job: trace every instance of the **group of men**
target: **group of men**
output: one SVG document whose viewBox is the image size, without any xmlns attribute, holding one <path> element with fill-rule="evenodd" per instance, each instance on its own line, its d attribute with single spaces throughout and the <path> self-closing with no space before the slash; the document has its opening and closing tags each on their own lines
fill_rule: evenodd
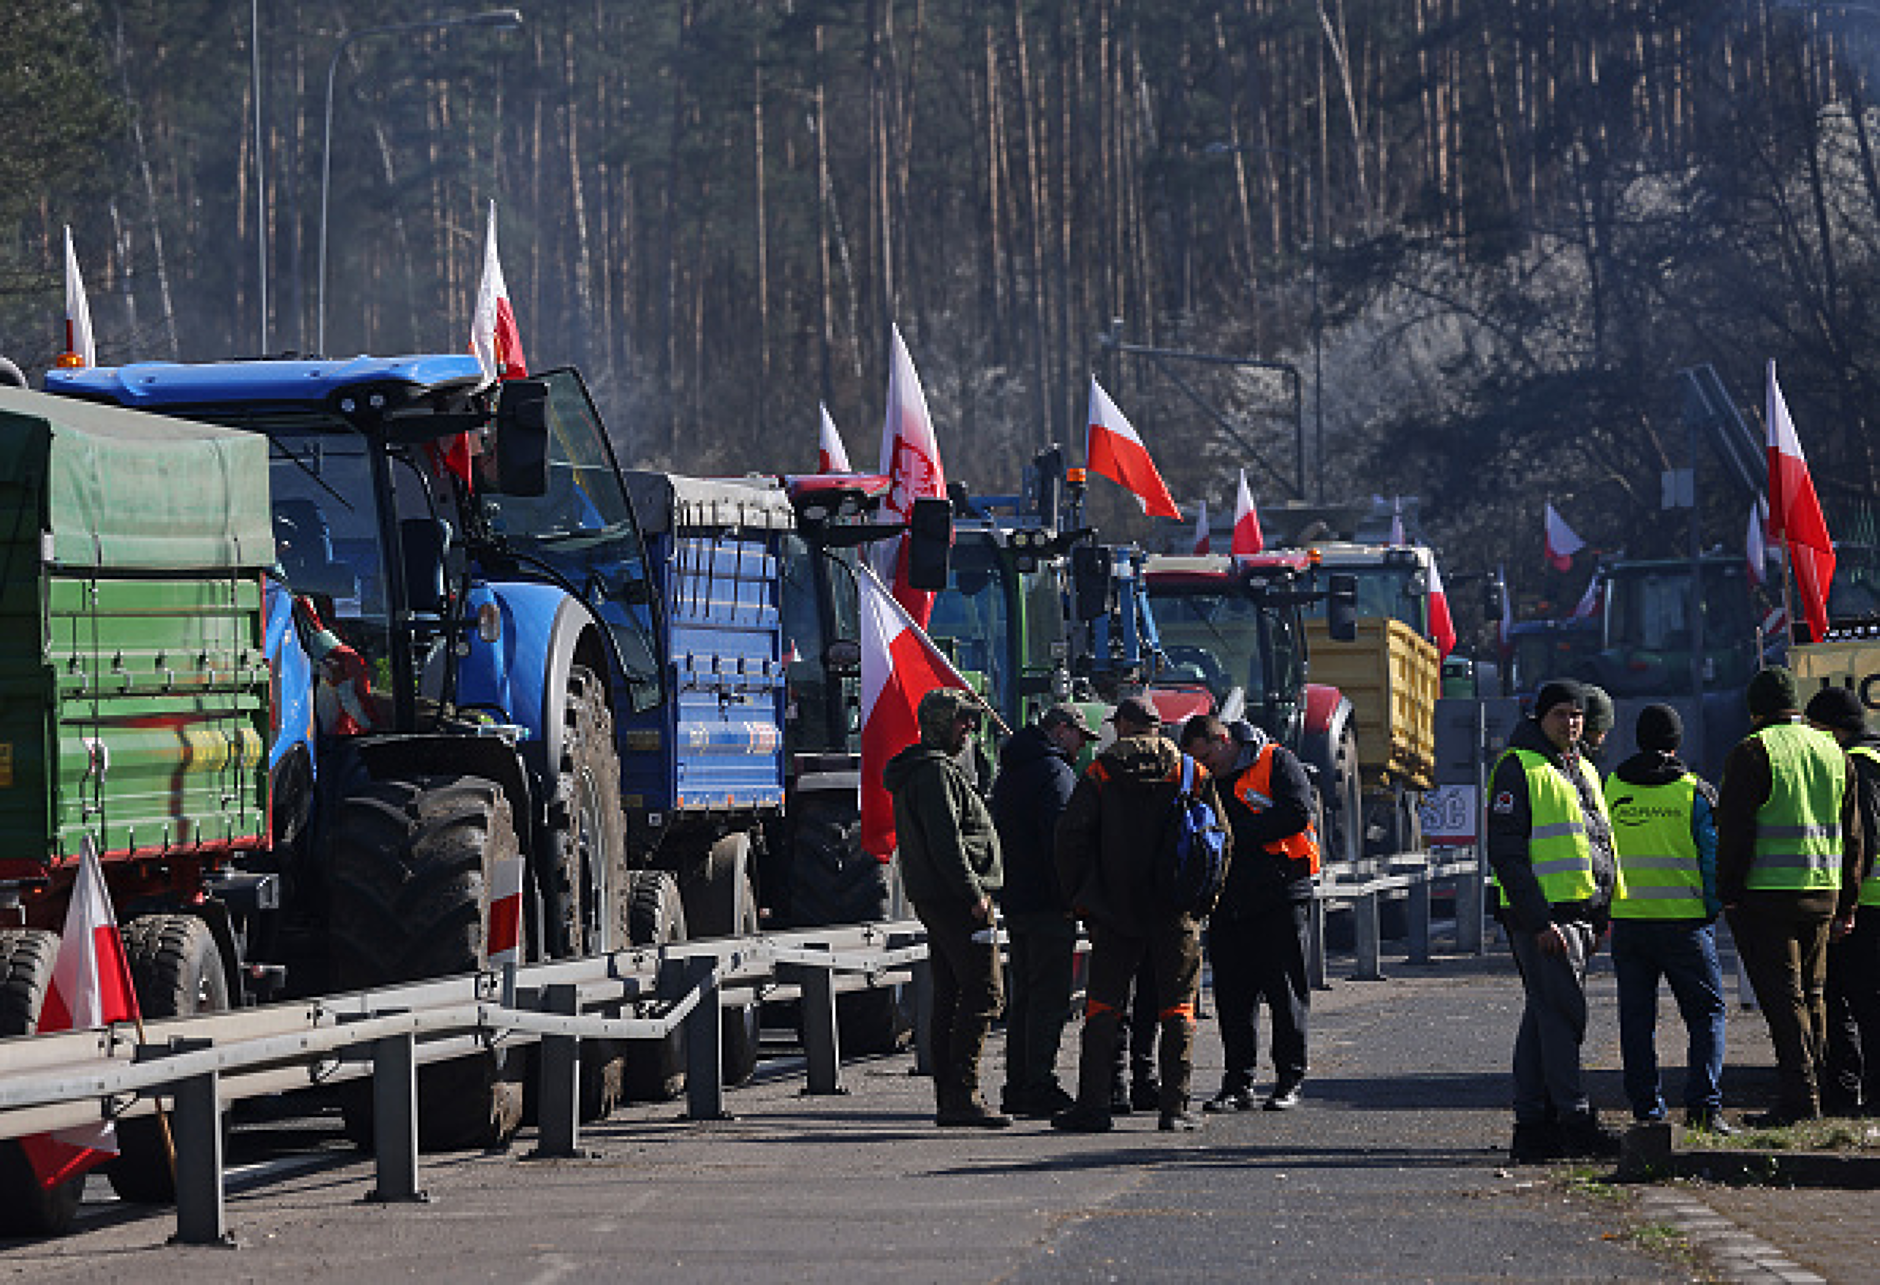
<svg viewBox="0 0 1880 1285">
<path fill-rule="evenodd" d="M 1178 744 L 1166 736 L 1155 705 L 1142 696 L 1124 697 L 1109 717 L 1116 737 L 1079 772 L 1077 764 L 1097 735 L 1078 706 L 1057 704 L 1006 741 L 988 804 L 959 759 L 981 716 L 971 694 L 944 687 L 925 694 L 918 705 L 920 739 L 890 760 L 883 778 L 892 797 L 904 888 L 928 935 L 934 991 L 929 1034 L 939 1126 L 1002 1127 L 1020 1114 L 1071 1132 L 1105 1132 L 1131 1096 L 1113 1091 L 1126 1005 L 1153 1012 L 1160 1064 L 1137 1084 L 1147 1088 L 1163 1131 L 1195 1131 L 1202 1119 L 1191 1107 L 1192 1053 L 1201 964 L 1202 917 L 1210 909 L 1208 947 L 1227 1063 L 1226 1078 L 1206 1111 L 1253 1110 L 1257 1005 L 1270 1009 L 1275 1077 L 1263 1107 L 1281 1111 L 1296 1105 L 1306 1070 L 1306 927 L 1318 856 L 1312 787 L 1300 761 L 1249 724 L 1199 714 L 1181 725 Z M 1230 853 L 1218 904 L 1202 911 L 1166 905 L 1155 878 L 1169 820 L 1184 787 L 1226 822 Z M 998 1110 L 978 1092 L 983 1045 L 1005 999 L 995 934 L 995 895 L 1011 942 L 1006 1082 Z M 1055 1072 L 1063 1028 L 1070 1018 L 1078 920 L 1091 938 L 1076 1093 L 1065 1091 Z"/>
<path fill-rule="evenodd" d="M 1617 990 L 1624 1090 L 1636 1121 L 1666 1118 L 1655 1044 L 1658 982 L 1668 983 L 1689 1037 L 1683 1095 L 1686 1125 L 1730 1133 L 1721 1092 L 1726 1007 L 1714 924 L 1723 915 L 1768 1024 L 1780 1085 L 1777 1104 L 1747 1121 L 1757 1127 L 1791 1124 L 1830 1112 L 1880 1111 L 1880 877 L 1873 874 L 1870 842 L 1880 830 L 1880 741 L 1868 730 L 1860 700 L 1848 687 L 1824 686 L 1802 709 L 1794 675 L 1778 666 L 1758 672 L 1745 693 L 1753 730 L 1730 753 L 1715 791 L 1680 761 L 1681 722 L 1670 705 L 1647 705 L 1636 720 L 1637 752 L 1602 779 L 1590 760 L 1611 724 L 1611 702 L 1601 690 L 1565 680 L 1544 683 L 1494 768 L 1488 789 L 1486 851 L 1526 1001 L 1514 1051 L 1515 1123 L 1511 1155 L 1517 1162 L 1616 1154 L 1619 1140 L 1598 1121 L 1581 1079 L 1581 1050 L 1587 1026 L 1586 967 L 1609 929 Z"/>
</svg>

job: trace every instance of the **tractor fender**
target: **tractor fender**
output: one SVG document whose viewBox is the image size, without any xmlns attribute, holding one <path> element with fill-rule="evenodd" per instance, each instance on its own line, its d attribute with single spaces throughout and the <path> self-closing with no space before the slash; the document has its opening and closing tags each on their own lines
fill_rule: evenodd
<svg viewBox="0 0 1880 1285">
<path fill-rule="evenodd" d="M 458 703 L 499 713 L 508 721 L 527 730 L 521 753 L 538 780 L 553 760 L 548 747 L 560 745 L 567 683 L 584 634 L 593 629 L 593 618 L 586 608 L 557 586 L 523 582 L 495 582 L 476 585 L 466 602 L 468 653 L 461 658 L 458 673 Z M 502 632 L 495 643 L 486 642 L 474 627 L 477 616 L 486 604 L 494 604 L 499 614 Z M 601 666 L 595 671 L 609 678 L 611 666 Z"/>
<path fill-rule="evenodd" d="M 1332 779 L 1338 743 L 1355 717 L 1352 703 L 1334 686 L 1308 683 L 1305 688 L 1303 724 L 1298 752 L 1301 759 L 1316 771 L 1321 794 L 1330 794 L 1334 789 Z"/>
<path fill-rule="evenodd" d="M 275 771 L 298 750 L 312 771 L 317 773 L 316 736 L 312 664 L 295 626 L 292 597 L 286 587 L 271 576 L 263 576 L 264 654 L 270 670 L 270 771 Z"/>
</svg>

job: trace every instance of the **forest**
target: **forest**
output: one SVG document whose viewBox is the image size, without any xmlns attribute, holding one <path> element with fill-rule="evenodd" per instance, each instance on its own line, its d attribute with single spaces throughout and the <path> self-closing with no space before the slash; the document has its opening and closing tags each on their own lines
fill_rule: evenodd
<svg viewBox="0 0 1880 1285">
<path fill-rule="evenodd" d="M 1545 577 L 1540 524 L 1547 501 L 1604 554 L 1681 554 L 1690 514 L 1660 508 L 1661 473 L 1696 461 L 1703 541 L 1740 550 L 1749 506 L 1684 426 L 1680 372 L 1709 365 L 1760 437 L 1767 363 L 1774 362 L 1836 536 L 1873 541 L 1880 350 L 1880 174 L 1872 93 L 1880 4 L 1697 0 L 519 0 L 518 15 L 402 0 L 269 4 L 203 0 L 0 0 L 9 41 L 0 58 L 0 352 L 36 373 L 61 349 L 63 228 L 71 226 L 103 362 L 465 349 L 490 201 L 498 209 L 502 261 L 530 365 L 581 367 L 628 462 L 700 473 L 811 470 L 822 401 L 861 468 L 875 460 L 894 322 L 918 365 L 950 476 L 981 492 L 1011 491 L 1032 452 L 1056 441 L 1080 463 L 1089 378 L 1097 375 L 1149 444 L 1178 501 L 1228 517 L 1241 467 L 1262 509 L 1407 496 L 1453 587 L 1503 564 L 1524 602 L 1578 591 Z M 1182 536 L 1098 481 L 1091 511 L 1109 529 L 1160 547 Z"/>
</svg>

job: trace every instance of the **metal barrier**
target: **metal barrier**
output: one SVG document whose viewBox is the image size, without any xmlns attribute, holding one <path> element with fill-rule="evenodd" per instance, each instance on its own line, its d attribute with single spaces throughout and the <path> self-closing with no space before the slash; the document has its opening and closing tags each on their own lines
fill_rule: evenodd
<svg viewBox="0 0 1880 1285">
<path fill-rule="evenodd" d="M 1431 957 L 1432 885 L 1453 879 L 1455 886 L 1457 951 L 1478 956 L 1484 952 L 1485 876 L 1474 848 L 1457 848 L 1405 853 L 1366 860 L 1334 870 L 1323 870 L 1316 878 L 1309 937 L 1308 982 L 1316 989 L 1328 988 L 1324 917 L 1329 908 L 1348 908 L 1352 915 L 1356 967 L 1351 980 L 1382 980 L 1382 904 L 1401 895 L 1406 904 L 1408 935 L 1407 963 L 1428 963 Z"/>
</svg>

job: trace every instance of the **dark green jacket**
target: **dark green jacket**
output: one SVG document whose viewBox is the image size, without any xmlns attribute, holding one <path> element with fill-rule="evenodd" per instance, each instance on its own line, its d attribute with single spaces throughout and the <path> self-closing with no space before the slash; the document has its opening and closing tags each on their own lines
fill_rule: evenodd
<svg viewBox="0 0 1880 1285">
<path fill-rule="evenodd" d="M 901 874 L 906 895 L 915 905 L 951 902 L 972 905 L 1003 887 L 1003 866 L 999 841 L 989 810 L 958 763 L 942 751 L 917 741 L 896 755 L 883 770 L 883 782 L 892 797 Z"/>
</svg>

